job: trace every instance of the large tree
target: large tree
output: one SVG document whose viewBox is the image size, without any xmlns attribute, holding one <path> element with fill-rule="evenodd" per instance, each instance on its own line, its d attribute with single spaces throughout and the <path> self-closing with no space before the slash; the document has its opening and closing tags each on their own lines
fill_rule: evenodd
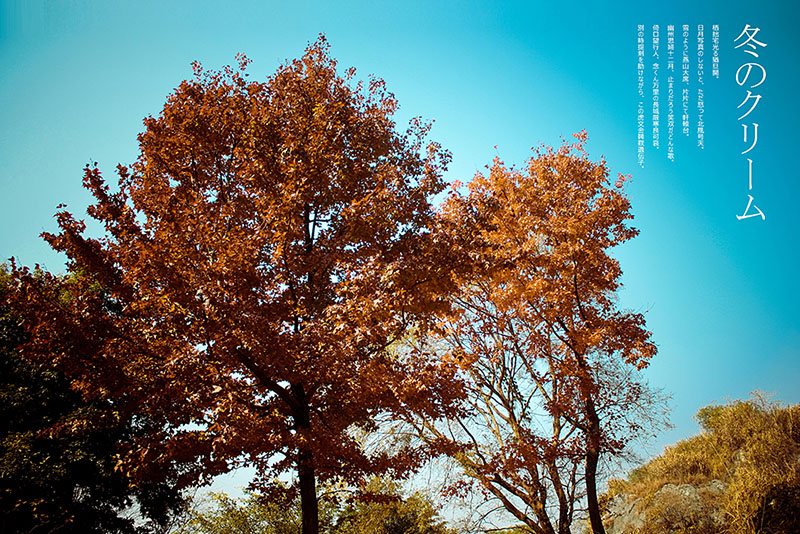
<svg viewBox="0 0 800 534">
<path fill-rule="evenodd" d="M 248 81 L 243 56 L 238 70 L 207 71 L 195 63 L 195 79 L 183 82 L 168 99 L 159 117 L 146 118 L 138 160 L 130 167 L 118 166 L 118 190 L 111 191 L 96 166 L 85 169 L 84 184 L 96 198 L 88 214 L 105 225 L 106 235 L 98 240 L 84 236 L 85 225 L 65 210 L 57 214 L 61 233 L 44 235 L 54 248 L 69 255 L 69 266 L 86 290 L 99 286 L 119 313 L 100 329 L 92 325 L 92 298 L 73 299 L 69 324 L 92 339 L 99 355 L 91 361 L 65 362 L 82 376 L 81 386 L 87 393 L 138 400 L 138 410 L 169 422 L 161 436 L 131 448 L 126 466 L 133 471 L 164 455 L 198 453 L 205 476 L 245 461 L 255 466 L 264 484 L 290 469 L 296 470 L 305 534 L 318 532 L 316 482 L 338 475 L 355 484 L 366 473 L 404 474 L 419 459 L 415 451 L 403 447 L 390 454 L 367 454 L 356 439 L 356 428 L 368 427 L 376 414 L 416 412 L 433 419 L 445 415 L 454 386 L 447 367 L 421 353 L 392 351 L 391 345 L 412 327 L 423 329 L 431 311 L 443 305 L 438 290 L 446 286 L 447 268 L 436 259 L 430 198 L 444 187 L 441 176 L 450 156 L 435 143 L 423 144 L 429 127 L 416 119 L 402 135 L 391 118 L 398 104 L 379 79 L 353 83 L 353 69 L 340 76 L 323 37 L 300 58 L 284 65 L 264 83 Z M 40 339 L 58 342 L 43 321 L 36 332 Z M 46 302 L 37 304 L 46 318 Z"/>
<path fill-rule="evenodd" d="M 442 426 L 425 421 L 423 432 L 458 461 L 466 473 L 518 520 L 538 534 L 566 534 L 583 502 L 594 533 L 603 533 L 597 499 L 598 464 L 603 454 L 620 453 L 625 443 L 650 418 L 656 398 L 636 374 L 656 352 L 642 315 L 619 309 L 616 297 L 622 270 L 609 252 L 638 233 L 625 222 L 631 218 L 629 201 L 622 192 L 623 177 L 610 184 L 606 163 L 590 161 L 584 150 L 585 134 L 578 134 L 578 143 L 539 150 L 523 170 L 508 167 L 496 159 L 487 175 L 479 174 L 469 183 L 467 196 L 453 194 L 444 207 L 442 219 L 462 257 L 470 257 L 474 268 L 464 277 L 451 316 L 442 324 L 442 340 L 453 358 L 461 362 L 472 408 L 468 415 Z"/>
</svg>

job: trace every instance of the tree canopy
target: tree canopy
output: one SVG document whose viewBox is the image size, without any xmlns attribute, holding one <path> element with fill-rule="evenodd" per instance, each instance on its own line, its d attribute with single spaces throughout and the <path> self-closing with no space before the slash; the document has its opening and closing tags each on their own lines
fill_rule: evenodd
<svg viewBox="0 0 800 534">
<path fill-rule="evenodd" d="M 448 268 L 438 260 L 430 198 L 444 187 L 442 176 L 450 155 L 437 144 L 424 142 L 429 126 L 416 119 L 402 135 L 391 118 L 398 104 L 379 79 L 355 83 L 353 69 L 340 76 L 322 36 L 301 58 L 285 64 L 265 82 L 248 81 L 244 56 L 237 70 L 207 71 L 195 63 L 195 76 L 173 91 L 159 116 L 146 118 L 136 163 L 118 167 L 118 187 L 112 192 L 96 166 L 85 168 L 84 184 L 96 199 L 88 213 L 106 227 L 105 237 L 85 237 L 85 225 L 64 209 L 57 214 L 60 233 L 44 235 L 54 248 L 67 254 L 77 297 L 56 307 L 23 272 L 18 276 L 37 319 L 30 320 L 35 336 L 29 353 L 63 347 L 62 332 L 69 331 L 74 342 L 92 346 L 90 360 L 68 350 L 55 350 L 56 361 L 73 371 L 84 394 L 125 399 L 143 415 L 162 422 L 162 430 L 133 444 L 123 463 L 132 474 L 167 457 L 197 457 L 195 477 L 209 477 L 244 461 L 256 466 L 264 486 L 289 469 L 297 471 L 305 533 L 317 532 L 316 481 L 340 475 L 354 484 L 366 474 L 390 472 L 401 477 L 423 458 L 411 446 L 375 456 L 363 450 L 353 431 L 383 413 L 418 413 L 435 420 L 451 411 L 449 399 L 459 394 L 451 367 L 418 351 L 397 352 L 390 347 L 412 328 L 426 328 L 431 312 L 445 305 L 440 293 L 448 285 Z M 115 310 L 98 321 L 93 318 L 101 307 Z"/>
<path fill-rule="evenodd" d="M 431 126 L 415 118 L 402 134 L 393 119 L 398 103 L 379 78 L 356 82 L 353 68 L 340 75 L 323 36 L 298 59 L 286 63 L 264 82 L 248 80 L 246 57 L 238 55 L 239 67 L 210 71 L 194 63 L 194 77 L 175 88 L 158 116 L 145 118 L 138 159 L 129 166 L 118 165 L 116 185 L 107 183 L 96 164 L 85 167 L 83 183 L 95 198 L 87 213 L 106 229 L 101 237 L 88 237 L 85 223 L 61 206 L 56 216 L 59 232 L 42 234 L 52 247 L 68 256 L 69 281 L 14 266 L 12 298 L 28 340 L 20 346 L 26 358 L 62 373 L 85 402 L 105 403 L 122 421 L 145 425 L 117 447 L 119 471 L 135 485 L 168 478 L 177 491 L 245 463 L 257 468 L 256 486 L 272 504 L 299 500 L 303 534 L 316 534 L 320 527 L 317 484 L 335 479 L 356 488 L 374 474 L 403 478 L 434 453 L 450 453 L 479 485 L 533 532 L 565 534 L 584 498 L 594 533 L 603 533 L 596 490 L 600 455 L 619 453 L 638 424 L 633 418 L 652 409 L 653 396 L 636 374 L 656 352 L 642 315 L 618 308 L 621 268 L 609 251 L 636 235 L 621 175 L 612 186 L 605 163 L 588 160 L 583 132 L 575 144 L 538 150 L 523 172 L 496 160 L 488 174 L 474 177 L 465 196 L 454 194 L 436 211 L 431 200 L 442 191 L 450 154 L 426 138 Z M 416 423 L 426 440 L 398 440 L 389 446 L 371 447 L 362 439 L 385 417 Z M 399 508 L 381 520 L 402 524 L 405 520 Z M 289 471 L 297 475 L 290 485 L 276 481 Z"/>
</svg>

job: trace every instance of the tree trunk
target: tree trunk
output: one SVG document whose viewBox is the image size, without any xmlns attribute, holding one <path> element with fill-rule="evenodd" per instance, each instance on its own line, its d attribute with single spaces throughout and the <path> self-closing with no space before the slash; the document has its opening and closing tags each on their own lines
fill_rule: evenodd
<svg viewBox="0 0 800 534">
<path fill-rule="evenodd" d="M 304 387 L 301 383 L 291 385 L 291 393 L 296 402 L 293 412 L 296 430 L 301 441 L 298 452 L 297 461 L 298 478 L 301 502 L 302 527 L 302 534 L 319 534 L 318 500 L 316 490 L 316 477 L 313 450 L 309 444 L 311 439 L 311 423 L 310 412 Z"/>
<path fill-rule="evenodd" d="M 298 476 L 300 489 L 302 522 L 302 534 L 319 534 L 318 499 L 317 501 L 315 471 L 312 452 L 310 450 L 300 449 L 298 457 Z"/>
<path fill-rule="evenodd" d="M 588 398 L 585 403 L 588 419 L 589 427 L 586 438 L 586 445 L 585 468 L 586 466 L 585 478 L 587 497 L 587 505 L 591 528 L 593 534 L 605 534 L 599 507 L 597 492 L 597 484 L 596 480 L 598 463 L 600 452 L 600 422 L 592 399 Z"/>
<path fill-rule="evenodd" d="M 584 409 L 587 422 L 585 437 L 586 441 L 585 460 L 585 478 L 587 506 L 592 534 L 606 534 L 602 521 L 597 493 L 597 470 L 600 453 L 601 431 L 600 421 L 593 398 L 591 375 L 583 355 L 576 352 L 576 357 L 578 366 L 583 375 L 581 379 L 581 393 L 583 397 Z"/>
</svg>

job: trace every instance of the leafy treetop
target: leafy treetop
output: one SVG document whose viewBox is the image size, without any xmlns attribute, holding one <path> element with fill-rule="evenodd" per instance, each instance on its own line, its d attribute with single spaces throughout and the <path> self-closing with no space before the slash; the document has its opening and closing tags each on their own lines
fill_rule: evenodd
<svg viewBox="0 0 800 534">
<path fill-rule="evenodd" d="M 430 197 L 443 189 L 442 174 L 451 156 L 436 143 L 424 143 L 429 126 L 416 119 L 402 135 L 391 118 L 398 104 L 379 79 L 353 83 L 353 69 L 340 77 L 323 36 L 300 58 L 284 65 L 264 83 L 247 80 L 243 55 L 238 70 L 207 71 L 196 63 L 194 79 L 183 82 L 168 99 L 159 117 L 147 117 L 138 159 L 131 167 L 118 166 L 118 191 L 112 192 L 96 166 L 85 168 L 84 184 L 97 200 L 88 213 L 106 226 L 106 235 L 99 239 L 84 237 L 85 225 L 65 210 L 57 214 L 61 233 L 44 235 L 54 249 L 67 253 L 84 295 L 92 285 L 103 287 L 103 303 L 88 297 L 71 301 L 63 327 L 83 332 L 100 354 L 90 365 L 62 352 L 62 363 L 80 372 L 79 383 L 86 393 L 136 399 L 149 416 L 169 421 L 173 430 L 135 450 L 126 465 L 133 471 L 163 455 L 194 451 L 205 458 L 202 469 L 207 476 L 226 469 L 241 457 L 257 467 L 264 483 L 290 468 L 297 468 L 304 510 L 316 509 L 315 480 L 341 475 L 355 482 L 368 472 L 404 473 L 421 459 L 410 449 L 372 456 L 363 451 L 351 430 L 369 424 L 378 413 L 418 413 L 433 418 L 446 414 L 457 390 L 448 367 L 417 352 L 398 353 L 390 347 L 414 325 L 424 328 L 432 311 L 445 305 L 440 292 L 447 288 L 448 269 L 438 254 Z M 87 320 L 101 304 L 117 311 L 100 329 Z M 41 340 L 55 341 L 58 327 L 42 320 L 37 329 Z M 46 301 L 38 303 L 41 319 L 49 314 Z"/>
</svg>

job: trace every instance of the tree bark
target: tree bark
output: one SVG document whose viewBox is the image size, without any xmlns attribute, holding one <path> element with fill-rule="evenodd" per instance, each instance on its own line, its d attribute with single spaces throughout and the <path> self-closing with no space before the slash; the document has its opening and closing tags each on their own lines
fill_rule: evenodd
<svg viewBox="0 0 800 534">
<path fill-rule="evenodd" d="M 319 534 L 318 502 L 316 491 L 316 484 L 313 454 L 310 450 L 304 449 L 300 449 L 298 456 L 298 474 L 301 502 L 302 524 L 302 534 Z"/>
<path fill-rule="evenodd" d="M 599 507 L 597 492 L 597 469 L 600 452 L 600 422 L 592 399 L 588 398 L 585 403 L 588 421 L 588 431 L 586 436 L 585 477 L 587 497 L 587 505 L 591 528 L 593 534 L 605 534 Z"/>
<path fill-rule="evenodd" d="M 311 417 L 305 390 L 302 384 L 292 384 L 291 389 L 291 395 L 296 402 L 293 416 L 296 430 L 300 439 L 297 460 L 298 479 L 300 494 L 302 525 L 302 534 L 319 534 L 318 500 L 316 490 L 316 477 L 313 450 L 310 445 L 311 438 Z"/>
</svg>

